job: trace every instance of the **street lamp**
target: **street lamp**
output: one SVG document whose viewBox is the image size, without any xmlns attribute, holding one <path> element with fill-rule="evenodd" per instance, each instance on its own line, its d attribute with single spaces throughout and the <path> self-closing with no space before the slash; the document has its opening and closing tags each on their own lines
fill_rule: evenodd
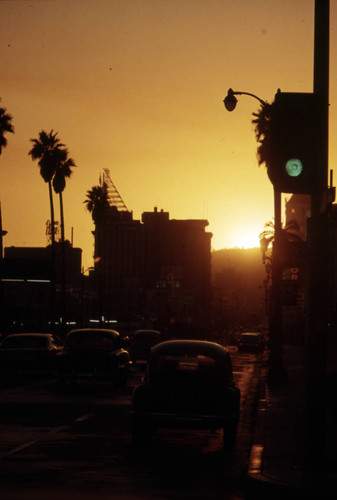
<svg viewBox="0 0 337 500">
<path fill-rule="evenodd" d="M 270 364 L 268 376 L 269 382 L 277 384 L 284 384 L 288 380 L 286 371 L 283 362 L 282 329 L 282 317 L 281 288 L 282 272 L 280 255 L 281 251 L 281 235 L 282 231 L 281 220 L 281 193 L 274 185 L 274 214 L 275 218 L 274 233 L 273 258 L 271 263 L 272 267 L 271 271 L 272 275 L 271 292 L 271 311 L 269 321 L 270 353 L 269 360 Z M 254 94 L 248 92 L 234 91 L 230 88 L 223 102 L 227 110 L 231 112 L 235 109 L 237 102 L 236 95 L 247 95 L 259 101 L 263 107 L 267 103 Z"/>
<path fill-rule="evenodd" d="M 226 96 L 223 101 L 226 108 L 230 112 L 234 110 L 238 101 L 237 100 L 235 96 L 238 95 L 247 95 L 252 97 L 259 101 L 263 106 L 267 103 L 261 99 L 254 94 L 246 92 L 237 91 L 233 91 L 230 87 L 228 90 L 227 96 Z"/>
</svg>

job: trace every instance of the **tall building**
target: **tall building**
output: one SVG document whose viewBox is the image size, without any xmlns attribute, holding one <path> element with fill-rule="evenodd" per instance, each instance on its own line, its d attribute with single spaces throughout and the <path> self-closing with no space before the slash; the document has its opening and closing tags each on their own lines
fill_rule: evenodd
<svg viewBox="0 0 337 500">
<path fill-rule="evenodd" d="M 206 322 L 210 300 L 211 280 L 211 233 L 204 231 L 208 224 L 207 220 L 171 220 L 168 212 L 155 208 L 153 212 L 143 212 L 141 221 L 133 219 L 132 212 L 118 210 L 116 206 L 111 206 L 106 209 L 104 218 L 96 224 L 95 235 L 95 251 L 96 257 L 95 270 L 101 301 L 101 314 L 106 318 L 132 312 L 150 317 L 157 318 L 159 322 L 167 324 L 171 321 L 185 323 Z"/>
</svg>

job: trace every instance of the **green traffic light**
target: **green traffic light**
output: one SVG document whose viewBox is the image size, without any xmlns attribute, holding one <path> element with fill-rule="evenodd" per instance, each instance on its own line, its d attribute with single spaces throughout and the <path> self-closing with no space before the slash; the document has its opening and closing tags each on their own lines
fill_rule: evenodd
<svg viewBox="0 0 337 500">
<path fill-rule="evenodd" d="M 300 159 L 292 158 L 287 161 L 285 167 L 287 174 L 291 177 L 298 177 L 301 173 L 303 169 L 303 167 L 302 163 Z"/>
</svg>

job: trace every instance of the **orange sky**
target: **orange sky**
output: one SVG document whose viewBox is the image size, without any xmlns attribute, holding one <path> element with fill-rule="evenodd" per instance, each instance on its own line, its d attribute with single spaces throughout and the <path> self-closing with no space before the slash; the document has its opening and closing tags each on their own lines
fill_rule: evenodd
<svg viewBox="0 0 337 500">
<path fill-rule="evenodd" d="M 112 179 L 134 218 L 140 218 L 143 211 L 151 211 L 155 206 L 169 212 L 172 219 L 208 218 L 213 249 L 256 243 L 265 223 L 273 216 L 272 187 L 263 168 L 257 166 L 256 145 L 251 119 L 260 104 L 247 96 L 242 96 L 234 113 L 226 112 L 222 102 L 229 88 L 253 93 L 270 102 L 278 88 L 286 92 L 311 92 L 313 84 L 313 42 L 314 0 L 91 0 L 0 1 L 1 106 L 14 116 L 15 135 L 7 134 L 8 146 L 0 157 L 0 194 L 4 229 L 8 231 L 3 246 L 38 246 L 46 244 L 45 224 L 49 216 L 48 188 L 40 176 L 38 165 L 29 158 L 30 141 L 43 129 L 57 131 L 78 165 L 64 192 L 66 235 L 69 240 L 74 227 L 74 245 L 83 248 L 83 266 L 92 266 L 93 243 L 91 218 L 83 203 L 87 189 L 97 184 L 103 168 L 109 168 Z M 337 93 L 336 56 L 336 2 L 331 2 L 330 169 L 336 164 L 336 101 Z M 58 219 L 58 203 L 54 201 Z"/>
</svg>

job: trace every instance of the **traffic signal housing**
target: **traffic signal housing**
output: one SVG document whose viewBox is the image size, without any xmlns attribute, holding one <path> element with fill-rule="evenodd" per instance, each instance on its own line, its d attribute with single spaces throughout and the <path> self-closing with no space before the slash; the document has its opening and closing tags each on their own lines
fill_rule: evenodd
<svg viewBox="0 0 337 500">
<path fill-rule="evenodd" d="M 269 137 L 270 141 L 270 162 L 268 166 L 268 175 L 275 188 L 280 192 L 299 194 L 311 194 L 322 186 L 324 177 L 323 166 L 320 162 L 320 149 L 322 129 L 320 122 L 319 106 L 316 95 L 312 93 L 287 93 L 277 92 L 271 109 Z"/>
</svg>

